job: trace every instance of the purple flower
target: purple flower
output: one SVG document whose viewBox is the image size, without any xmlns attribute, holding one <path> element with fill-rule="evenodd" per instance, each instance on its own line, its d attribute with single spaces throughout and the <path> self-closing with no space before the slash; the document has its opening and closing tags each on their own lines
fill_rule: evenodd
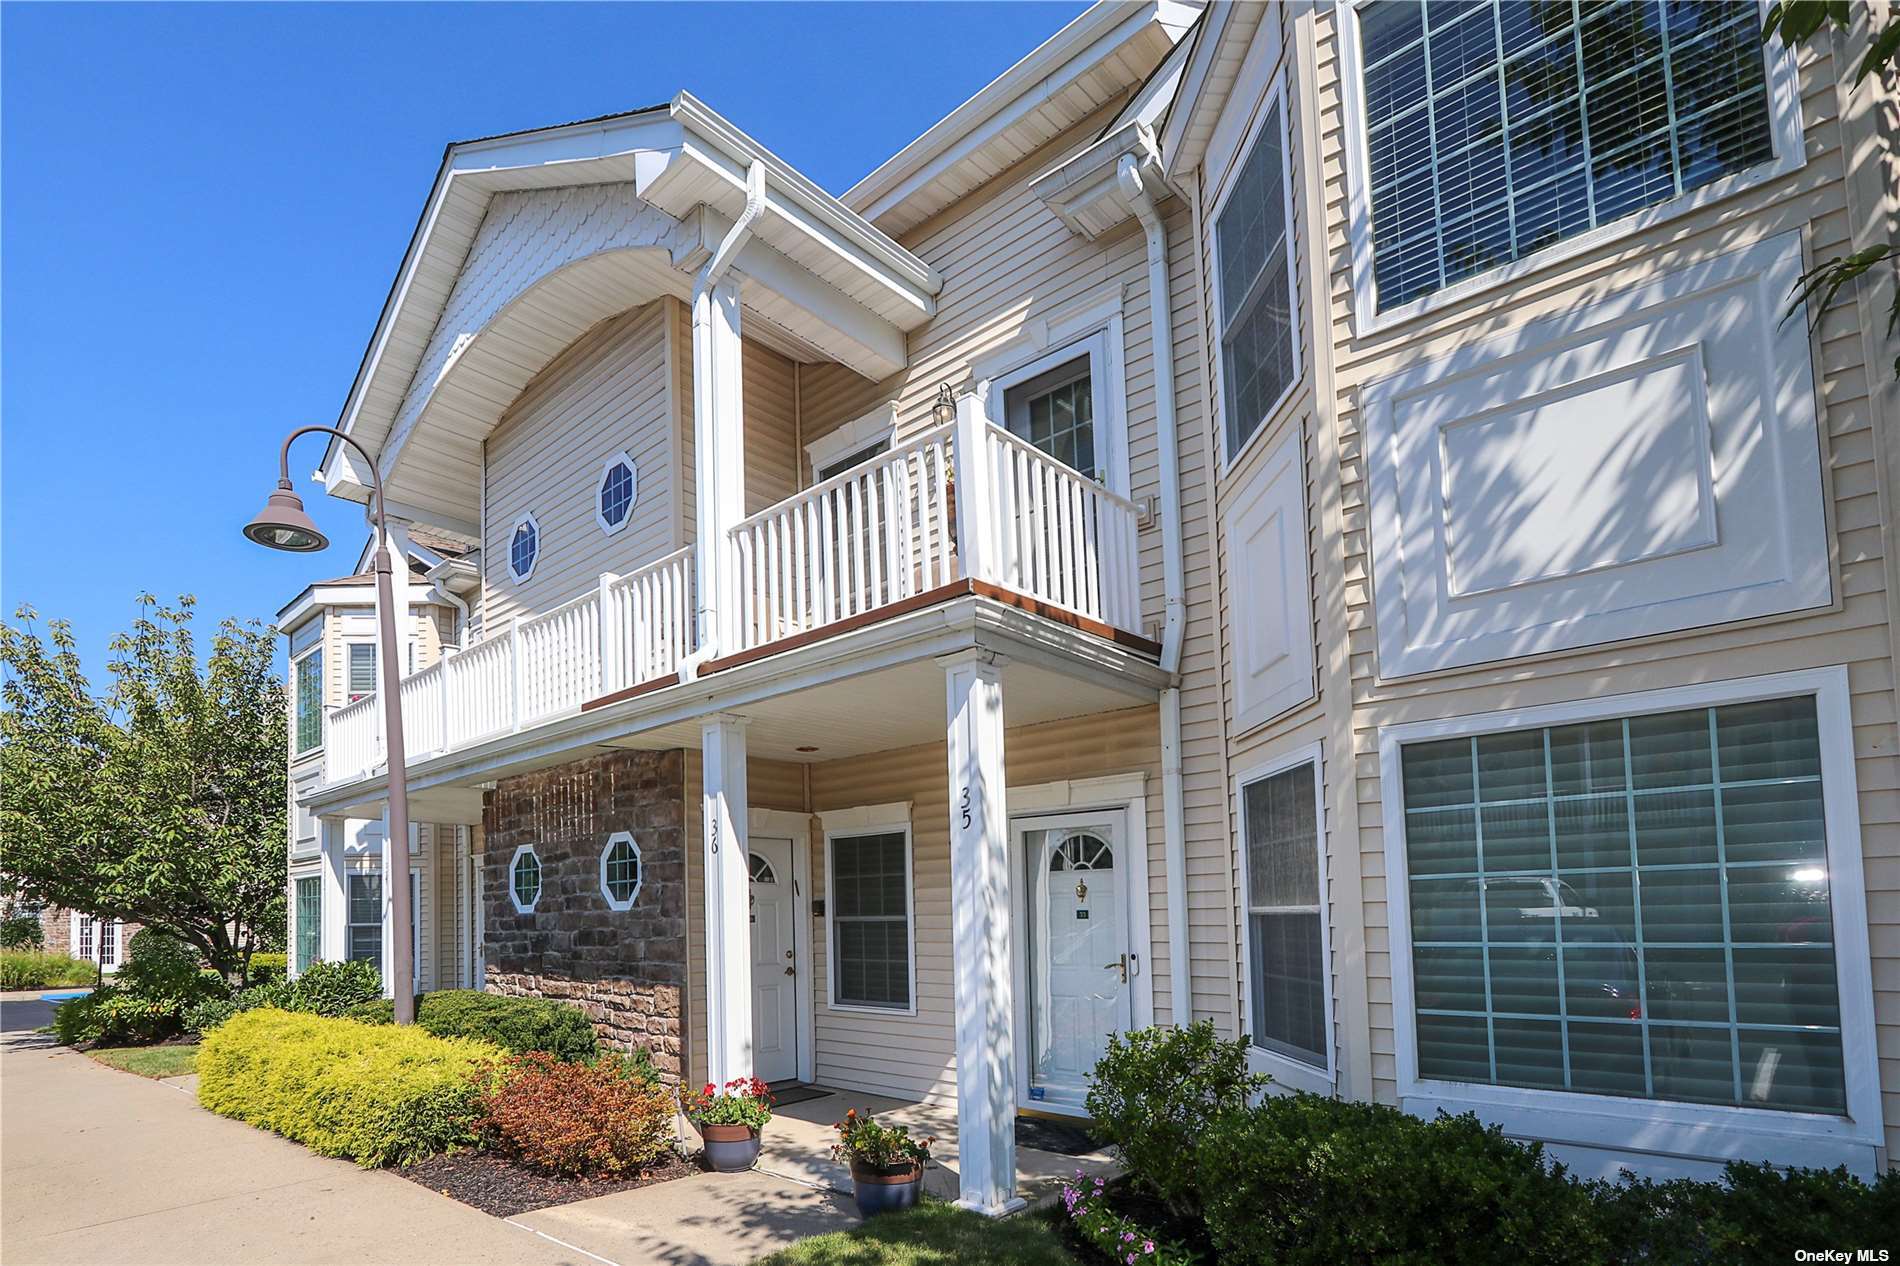
<svg viewBox="0 0 1900 1266">
<path fill-rule="evenodd" d="M 1153 1255 L 1156 1250 L 1153 1240 L 1145 1240 L 1143 1247 L 1143 1253 Z"/>
</svg>

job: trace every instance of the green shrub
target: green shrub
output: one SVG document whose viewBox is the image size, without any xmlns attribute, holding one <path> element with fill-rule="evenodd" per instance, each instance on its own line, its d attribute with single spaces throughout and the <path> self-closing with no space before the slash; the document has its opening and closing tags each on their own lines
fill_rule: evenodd
<svg viewBox="0 0 1900 1266">
<path fill-rule="evenodd" d="M 642 1078 L 616 1060 L 601 1059 L 590 1064 L 566 1062 L 543 1050 L 512 1056 L 481 1100 L 484 1143 L 530 1168 L 564 1176 L 616 1176 L 640 1170 L 672 1150 L 674 1100 L 665 1089 Z"/>
<path fill-rule="evenodd" d="M 352 1005 L 380 998 L 382 991 L 380 976 L 373 964 L 359 960 L 347 962 L 317 962 L 306 967 L 293 983 L 287 1009 L 312 1013 L 330 1017 L 341 1017 Z"/>
<path fill-rule="evenodd" d="M 248 982 L 251 986 L 286 979 L 288 972 L 288 954 L 281 952 L 258 951 L 252 954 L 249 961 Z"/>
<path fill-rule="evenodd" d="M 52 986 L 94 984 L 98 974 L 95 964 L 60 953 L 48 953 L 29 950 L 0 950 L 0 989 L 11 990 L 43 989 Z"/>
<path fill-rule="evenodd" d="M 1200 1208 L 1196 1151 L 1211 1122 L 1223 1112 L 1241 1106 L 1264 1087 L 1267 1079 L 1248 1073 L 1245 1041 L 1223 1042 L 1208 1021 L 1177 1029 L 1152 1028 L 1109 1036 L 1106 1054 L 1096 1066 L 1086 1105 L 1095 1122 L 1095 1133 L 1114 1148 L 1134 1180 L 1180 1216 L 1191 1217 Z"/>
<path fill-rule="evenodd" d="M 41 950 L 44 946 L 44 929 L 37 915 L 10 912 L 0 918 L 0 950 Z"/>
<path fill-rule="evenodd" d="M 201 1036 L 222 1024 L 242 1010 L 234 998 L 204 1000 L 188 1009 L 184 1016 L 184 1027 L 187 1032 Z"/>
<path fill-rule="evenodd" d="M 1199 1147 L 1200 1181 L 1208 1228 L 1221 1262 L 1245 1266 L 1332 1266 L 1336 1263 L 1466 1263 L 1511 1266 L 1604 1262 L 1609 1240 L 1598 1219 L 1591 1187 L 1571 1178 L 1536 1146 L 1516 1143 L 1469 1115 L 1425 1121 L 1385 1105 L 1342 1101 L 1301 1093 L 1268 1098 L 1256 1107 L 1230 1109 L 1215 1120 Z"/>
<path fill-rule="evenodd" d="M 262 1008 L 237 1014 L 206 1035 L 198 1057 L 199 1102 L 209 1110 L 277 1132 L 324 1155 L 350 1158 L 365 1168 L 409 1162 L 475 1140 L 478 1102 L 487 1070 L 503 1056 L 496 1047 L 469 1039 L 441 1039 L 413 1028 L 374 1027 L 328 1017 Z"/>
<path fill-rule="evenodd" d="M 1728 1165 L 1719 1184 L 1682 1179 L 1659 1183 L 1626 1177 L 1616 1185 L 1597 1184 L 1599 1211 L 1615 1261 L 1700 1264 L 1787 1263 L 1796 1248 L 1822 1246 L 1891 1247 L 1900 1233 L 1900 1170 L 1888 1169 L 1871 1186 L 1840 1168 L 1783 1170 L 1766 1165 L 1739 1162 Z"/>
<path fill-rule="evenodd" d="M 174 1000 L 145 998 L 112 984 L 55 1007 L 52 1027 L 58 1041 L 70 1045 L 86 1042 L 114 1045 L 151 1043 L 175 1036 L 183 1030 L 185 1009 Z"/>
<path fill-rule="evenodd" d="M 541 1050 L 569 1062 L 590 1062 L 601 1053 L 596 1032 L 585 1014 L 571 1005 L 550 1000 L 489 994 L 478 990 L 444 990 L 416 996 L 416 1022 L 423 1030 L 443 1037 L 471 1037 L 489 1041 L 515 1054 Z M 386 1024 L 393 1022 L 393 1001 L 381 998 L 350 1007 L 344 1015 L 362 1022 Z"/>
</svg>

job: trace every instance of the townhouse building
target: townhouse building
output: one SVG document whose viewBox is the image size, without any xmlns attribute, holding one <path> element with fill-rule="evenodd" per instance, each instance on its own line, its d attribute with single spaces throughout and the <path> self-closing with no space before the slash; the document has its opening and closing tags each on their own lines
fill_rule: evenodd
<svg viewBox="0 0 1900 1266">
<path fill-rule="evenodd" d="M 1013 1206 L 1018 1113 L 1077 1114 L 1108 1032 L 1208 1019 L 1286 1088 L 1482 1115 L 1590 1173 L 1707 1174 L 1732 1157 L 1875 1170 L 1890 1164 L 1900 1106 L 1900 744 L 1894 665 L 1896 395 L 1881 273 L 1814 312 L 1789 298 L 1805 267 L 1900 231 L 1893 83 L 1847 84 L 1877 10 L 1832 44 L 1765 44 L 1758 2 L 1188 4 L 1097 4 L 841 196 L 827 193 L 686 91 L 649 110 L 450 145 L 338 425 L 369 448 L 407 539 L 441 546 L 409 571 L 418 655 L 401 697 L 424 896 L 419 977 L 578 1001 L 612 1040 L 649 1046 L 670 1074 L 713 1081 L 744 1074 L 954 1105 L 963 1202 L 993 1212 Z M 299 838 L 327 878 L 383 814 L 380 700 L 330 695 L 297 791 Z M 343 892 L 314 883 L 315 954 L 344 952 Z M 364 501 L 371 475 L 337 447 L 322 468 L 332 494 Z"/>
</svg>

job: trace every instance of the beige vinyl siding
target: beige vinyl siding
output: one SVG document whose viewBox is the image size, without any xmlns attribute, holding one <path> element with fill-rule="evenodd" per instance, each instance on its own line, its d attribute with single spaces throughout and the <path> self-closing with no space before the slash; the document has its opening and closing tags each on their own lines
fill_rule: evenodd
<svg viewBox="0 0 1900 1266">
<path fill-rule="evenodd" d="M 800 375 L 802 440 L 805 444 L 893 399 L 898 404 L 900 440 L 933 426 L 931 406 L 939 383 L 964 384 L 976 366 L 1021 343 L 1031 323 L 1091 304 L 1120 289 L 1131 496 L 1160 495 L 1145 242 L 1132 220 L 1093 244 L 1071 234 L 1028 187 L 1034 178 L 1094 139 L 1112 115 L 1112 106 L 904 237 L 903 244 L 940 271 L 945 282 L 935 319 L 910 335 L 911 366 L 900 375 L 875 383 L 833 364 L 803 366 Z M 1185 561 L 1186 639 L 1184 643 L 1183 764 L 1193 1012 L 1229 1029 L 1233 1022 L 1234 919 L 1227 836 L 1210 494 L 1198 474 L 1210 460 L 1194 237 L 1190 208 L 1182 198 L 1163 205 L 1169 236 L 1170 292 L 1174 307 L 1177 419 L 1184 484 L 1181 496 Z M 1175 1019 L 1167 944 L 1167 881 L 1158 850 L 1150 875 L 1158 1018 Z M 1160 532 L 1157 525 L 1140 532 L 1143 621 L 1149 634 L 1159 638 L 1164 604 Z"/>
<path fill-rule="evenodd" d="M 430 941 L 432 975 L 437 989 L 465 987 L 463 946 L 467 932 L 466 905 L 466 865 L 459 863 L 457 842 L 460 831 L 454 825 L 436 825 L 431 828 L 434 846 L 430 849 L 433 871 L 429 886 L 435 914 L 434 934 Z"/>
<path fill-rule="evenodd" d="M 1889 368 L 1866 363 L 1859 311 L 1847 293 L 1824 313 L 1812 340 L 1831 528 L 1838 570 L 1837 603 L 1817 612 L 1753 620 L 1390 684 L 1377 677 L 1361 423 L 1355 406 L 1361 385 L 1405 363 L 1417 363 L 1543 314 L 1602 299 L 1691 261 L 1796 228 L 1806 232 L 1815 259 L 1852 250 L 1837 90 L 1840 69 L 1826 53 L 1803 46 L 1800 79 L 1807 162 L 1799 172 L 1709 204 L 1651 231 L 1627 235 L 1498 290 L 1479 294 L 1369 340 L 1354 339 L 1340 92 L 1336 18 L 1329 10 L 1316 17 L 1332 331 L 1337 351 L 1336 436 L 1327 436 L 1323 463 L 1337 487 L 1344 537 L 1343 579 L 1350 633 L 1354 758 L 1364 890 L 1370 1033 L 1345 1035 L 1370 1044 L 1375 1095 L 1396 1098 L 1390 943 L 1387 928 L 1383 818 L 1377 745 L 1381 725 L 1820 666 L 1846 665 L 1861 811 L 1876 1023 L 1888 1149 L 1900 1149 L 1900 764 L 1888 584 L 1876 466 L 1881 439 L 1873 433 L 1869 381 Z"/>
<path fill-rule="evenodd" d="M 742 344 L 742 393 L 745 439 L 744 467 L 746 515 L 751 515 L 789 497 L 798 489 L 801 452 L 798 445 L 798 366 L 787 357 L 748 340 Z"/>
<path fill-rule="evenodd" d="M 874 1093 L 944 1100 L 955 1098 L 955 1044 L 947 751 L 941 742 L 811 766 L 813 812 L 906 801 L 911 803 L 916 1015 L 834 1010 L 827 1005 L 829 964 L 823 919 L 813 919 L 816 1075 L 819 1084 Z M 1006 734 L 1005 771 L 1011 789 L 1062 780 L 1141 771 L 1148 776 L 1146 849 L 1152 874 L 1161 873 L 1158 718 L 1154 709 L 1143 707 L 1010 729 Z M 814 825 L 812 865 L 813 898 L 823 899 L 825 871 L 822 828 Z M 1145 949 L 1152 965 L 1165 946 L 1165 921 L 1151 911 L 1153 943 Z M 1150 978 L 1160 990 L 1166 975 L 1151 966 Z"/>
<path fill-rule="evenodd" d="M 511 619 L 547 611 L 594 588 L 603 572 L 627 574 L 677 548 L 674 470 L 676 464 L 663 303 L 653 303 L 600 322 L 555 359 L 517 398 L 486 443 L 483 608 L 486 635 L 497 635 Z M 638 467 L 637 499 L 624 529 L 605 533 L 596 517 L 599 484 L 606 460 L 624 449 Z M 518 582 L 509 568 L 509 548 L 517 518 L 528 511 L 539 526 L 539 554 L 530 579 Z"/>
</svg>

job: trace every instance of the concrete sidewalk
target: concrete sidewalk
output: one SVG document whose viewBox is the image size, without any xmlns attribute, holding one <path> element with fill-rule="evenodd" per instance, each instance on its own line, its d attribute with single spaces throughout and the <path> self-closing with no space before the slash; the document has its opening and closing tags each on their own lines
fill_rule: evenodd
<svg viewBox="0 0 1900 1266">
<path fill-rule="evenodd" d="M 29 1031 L 46 1020 L 44 1004 L 1 1002 L 0 1117 L 0 1258 L 9 1266 L 177 1266 L 229 1263 L 236 1266 L 523 1263 L 529 1266 L 600 1266 L 598 1258 L 550 1240 L 528 1228 L 493 1218 L 395 1176 L 320 1157 L 275 1136 L 203 1111 L 181 1088 L 106 1068 Z"/>
</svg>

